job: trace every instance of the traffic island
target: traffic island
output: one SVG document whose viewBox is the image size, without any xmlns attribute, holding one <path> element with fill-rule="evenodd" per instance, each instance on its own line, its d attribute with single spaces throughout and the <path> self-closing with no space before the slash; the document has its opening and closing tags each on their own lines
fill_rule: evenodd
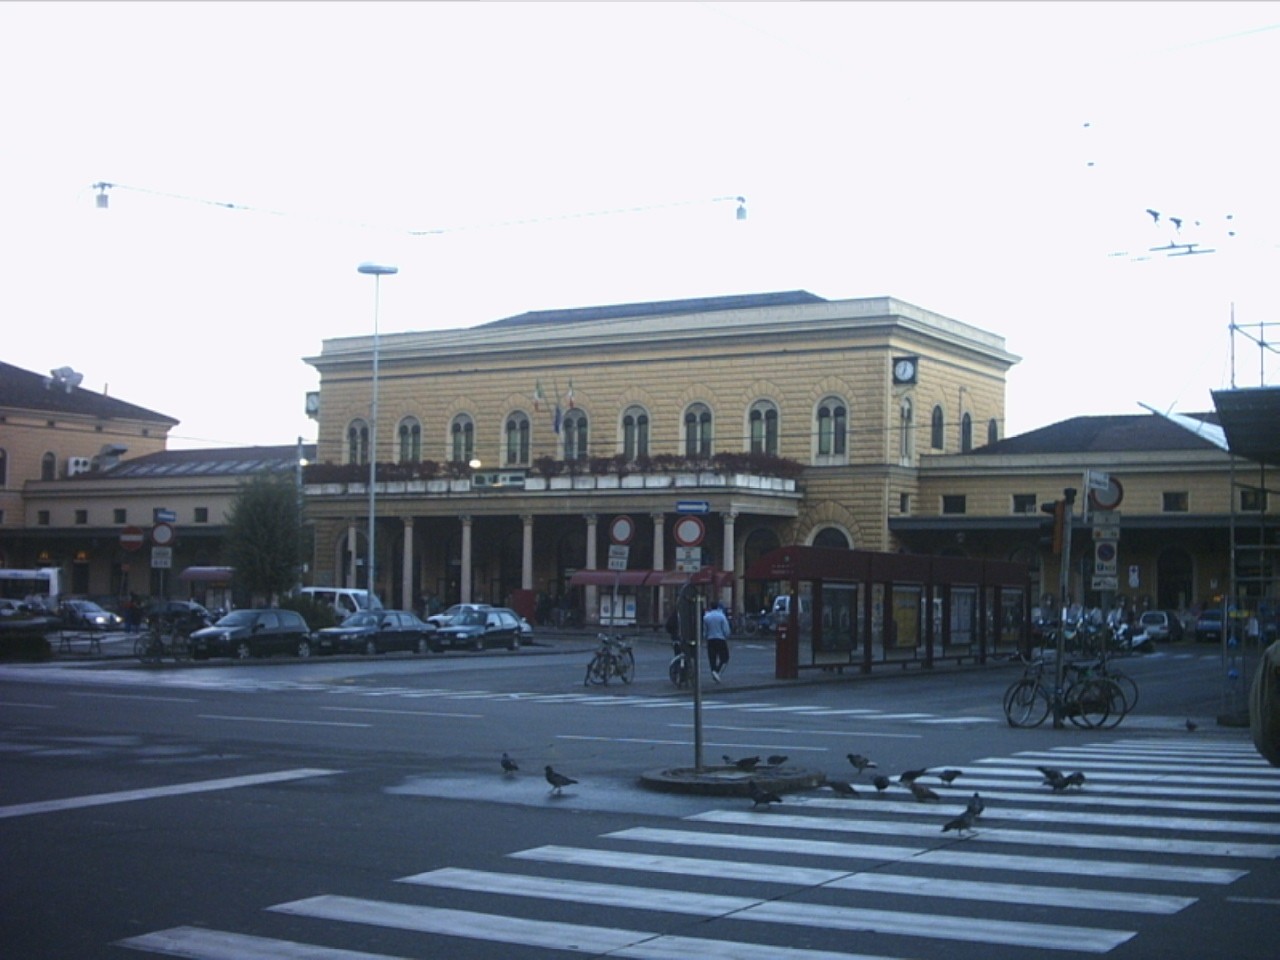
<svg viewBox="0 0 1280 960">
<path fill-rule="evenodd" d="M 662 768 L 645 772 L 640 778 L 641 785 L 650 789 L 666 792 L 718 796 L 750 796 L 749 783 L 753 781 L 758 788 L 780 794 L 810 790 L 822 786 L 826 780 L 825 773 L 788 765 L 762 766 L 750 771 L 743 770 L 734 765 L 704 765 L 700 770 L 693 767 Z"/>
</svg>

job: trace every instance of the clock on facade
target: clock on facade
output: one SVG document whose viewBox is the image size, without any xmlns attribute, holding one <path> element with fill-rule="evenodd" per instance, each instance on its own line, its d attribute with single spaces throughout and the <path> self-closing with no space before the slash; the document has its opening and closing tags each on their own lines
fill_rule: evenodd
<svg viewBox="0 0 1280 960">
<path fill-rule="evenodd" d="M 893 381 L 897 384 L 915 383 L 917 376 L 917 358 L 911 357 L 902 357 L 894 360 L 893 367 Z"/>
</svg>

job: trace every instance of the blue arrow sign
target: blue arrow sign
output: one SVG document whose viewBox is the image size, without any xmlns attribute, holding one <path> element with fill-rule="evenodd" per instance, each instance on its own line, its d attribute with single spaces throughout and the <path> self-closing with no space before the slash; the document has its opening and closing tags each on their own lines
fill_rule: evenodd
<svg viewBox="0 0 1280 960">
<path fill-rule="evenodd" d="M 704 514 L 709 513 L 710 505 L 708 501 L 681 500 L 676 502 L 676 512 L 686 514 Z"/>
</svg>

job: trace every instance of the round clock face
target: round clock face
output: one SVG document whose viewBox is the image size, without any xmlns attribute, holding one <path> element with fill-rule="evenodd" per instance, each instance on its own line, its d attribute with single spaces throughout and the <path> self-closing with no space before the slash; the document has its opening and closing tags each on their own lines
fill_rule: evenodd
<svg viewBox="0 0 1280 960">
<path fill-rule="evenodd" d="M 914 377 L 915 371 L 915 364 L 909 360 L 904 359 L 896 362 L 894 369 L 895 378 L 900 381 L 909 381 Z"/>
</svg>

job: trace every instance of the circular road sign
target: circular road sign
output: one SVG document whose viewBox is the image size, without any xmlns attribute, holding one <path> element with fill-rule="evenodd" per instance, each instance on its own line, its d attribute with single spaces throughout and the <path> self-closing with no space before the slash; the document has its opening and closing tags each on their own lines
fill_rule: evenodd
<svg viewBox="0 0 1280 960">
<path fill-rule="evenodd" d="M 674 525 L 673 534 L 677 544 L 683 547 L 693 547 L 701 544 L 705 534 L 705 525 L 699 517 L 693 516 L 682 516 Z"/>
<path fill-rule="evenodd" d="M 171 546 L 175 537 L 175 532 L 173 527 L 167 523 L 158 523 L 153 526 L 151 537 L 154 545 L 162 547 Z"/>
<path fill-rule="evenodd" d="M 1108 486 L 1106 490 L 1090 490 L 1088 495 L 1090 504 L 1095 510 L 1114 510 L 1118 508 L 1123 499 L 1123 487 L 1119 480 L 1111 476 L 1108 481 Z"/>
<path fill-rule="evenodd" d="M 145 533 L 141 528 L 134 526 L 127 526 L 121 529 L 119 536 L 119 542 L 122 548 L 128 551 L 135 551 L 140 549 L 143 545 L 145 541 Z"/>
<path fill-rule="evenodd" d="M 610 524 L 609 529 L 610 536 L 613 543 L 619 545 L 630 544 L 635 532 L 635 523 L 629 516 L 621 515 L 614 518 Z"/>
</svg>

